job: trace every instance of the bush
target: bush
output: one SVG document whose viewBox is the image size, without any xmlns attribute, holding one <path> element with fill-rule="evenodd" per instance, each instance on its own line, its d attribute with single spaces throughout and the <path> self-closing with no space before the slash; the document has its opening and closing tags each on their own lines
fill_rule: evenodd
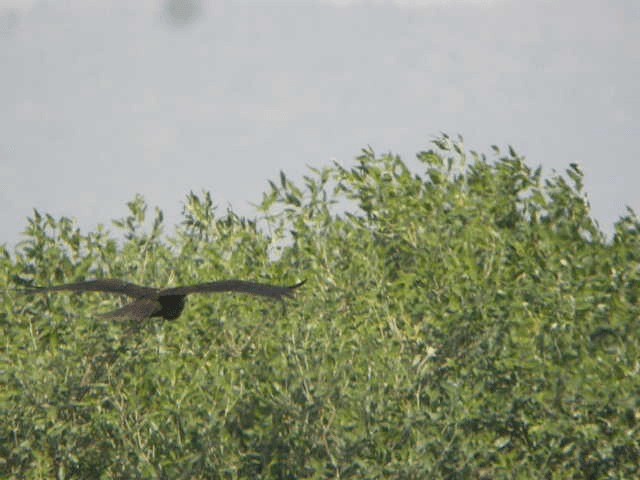
<svg viewBox="0 0 640 480">
<path fill-rule="evenodd" d="M 617 222 L 612 240 L 607 241 L 590 215 L 579 168 L 573 163 L 565 174 L 544 179 L 539 168 L 533 170 L 511 149 L 491 162 L 444 135 L 431 151 L 418 153 L 421 174 L 413 173 L 399 157 L 365 150 L 351 169 L 335 165 L 313 170 L 298 186 L 282 173 L 258 206 L 261 217 L 249 220 L 229 211 L 219 216 L 209 193 L 187 195 L 181 224 L 172 235 L 164 235 L 162 213 L 156 210 L 149 222 L 143 198 L 129 202 L 130 216 L 114 222 L 119 235 L 100 228 L 86 235 L 68 218 L 55 219 L 37 212 L 29 219 L 24 239 L 13 252 L 1 248 L 0 275 L 7 288 L 0 313 L 3 343 L 0 349 L 0 476 L 14 478 L 632 478 L 638 477 L 640 401 L 638 318 L 640 283 L 640 221 L 631 209 Z M 114 307 L 115 299 L 94 294 L 25 296 L 11 289 L 29 285 L 45 285 L 108 276 L 156 286 L 194 283 L 224 278 L 244 278 L 283 284 L 308 280 L 287 306 L 239 295 L 194 296 L 181 318 L 170 323 L 156 320 L 134 325 L 96 320 L 95 313 Z"/>
</svg>

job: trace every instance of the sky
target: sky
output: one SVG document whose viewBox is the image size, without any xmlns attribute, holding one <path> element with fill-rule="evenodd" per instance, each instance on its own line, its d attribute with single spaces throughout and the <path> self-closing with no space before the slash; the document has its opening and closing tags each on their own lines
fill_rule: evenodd
<svg viewBox="0 0 640 480">
<path fill-rule="evenodd" d="M 640 3 L 636 0 L 299 0 L 295 1 L 117 0 L 0 0 L 0 244 L 15 245 L 34 210 L 75 218 L 84 232 L 127 215 L 126 203 L 138 193 L 165 212 L 170 234 L 188 192 L 210 191 L 221 214 L 229 207 L 242 215 L 255 216 L 254 206 L 281 169 L 294 179 L 336 160 L 347 166 L 369 144 L 377 153 L 399 153 L 408 163 L 441 132 L 463 136 L 467 147 L 491 155 L 490 145 L 513 146 L 533 166 L 541 165 L 546 174 L 563 171 L 573 162 L 581 166 L 594 216 L 607 233 L 628 206 L 640 210 L 640 145 Z"/>
</svg>

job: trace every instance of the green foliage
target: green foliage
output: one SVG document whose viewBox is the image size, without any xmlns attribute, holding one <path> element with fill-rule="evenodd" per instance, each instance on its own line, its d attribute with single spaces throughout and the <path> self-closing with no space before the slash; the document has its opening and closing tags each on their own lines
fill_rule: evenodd
<svg viewBox="0 0 640 480">
<path fill-rule="evenodd" d="M 129 202 L 129 216 L 113 223 L 120 233 L 113 235 L 102 228 L 84 235 L 72 221 L 35 212 L 15 253 L 0 249 L 0 279 L 7 289 L 108 276 L 161 286 L 240 277 L 288 285 L 304 278 L 308 282 L 285 307 L 259 299 L 230 295 L 192 298 L 184 316 L 173 322 L 155 321 L 136 326 L 97 320 L 94 312 L 109 310 L 117 300 L 96 294 L 28 296 L 7 290 L 0 312 L 3 344 L 0 350 L 0 477 L 15 478 L 637 478 L 640 453 L 639 299 L 640 289 L 640 220 L 631 209 L 616 225 L 613 239 L 607 242 L 590 215 L 581 172 L 573 163 L 565 174 L 545 178 L 511 148 L 491 162 L 445 135 L 434 142 L 437 149 L 418 153 L 421 172 L 412 172 L 400 158 L 364 150 L 352 168 L 335 165 L 313 170 L 298 185 L 282 173 L 258 207 L 261 217 L 251 221 L 231 211 L 219 216 L 209 193 L 187 195 L 181 224 L 172 236 L 164 236 L 162 214 L 158 209 L 149 221 L 142 197 Z"/>
</svg>

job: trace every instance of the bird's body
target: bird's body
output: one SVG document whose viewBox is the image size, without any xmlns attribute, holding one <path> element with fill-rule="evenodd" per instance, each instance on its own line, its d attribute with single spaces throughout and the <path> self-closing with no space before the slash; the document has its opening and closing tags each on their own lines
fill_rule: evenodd
<svg viewBox="0 0 640 480">
<path fill-rule="evenodd" d="M 175 287 L 163 289 L 141 286 L 113 279 L 99 279 L 89 281 L 46 287 L 39 287 L 24 289 L 25 293 L 43 293 L 65 291 L 80 293 L 87 292 L 101 292 L 122 295 L 134 298 L 134 301 L 116 310 L 99 315 L 104 318 L 142 320 L 153 317 L 159 317 L 169 320 L 177 319 L 184 309 L 187 295 L 195 293 L 238 292 L 280 300 L 293 296 L 293 291 L 304 283 L 304 281 L 291 286 L 277 286 L 240 280 L 227 280 L 180 287 Z"/>
<path fill-rule="evenodd" d="M 160 296 L 158 300 L 161 305 L 161 309 L 151 316 L 156 316 L 171 320 L 177 319 L 181 314 L 186 304 L 186 295 L 163 295 L 165 296 Z"/>
</svg>

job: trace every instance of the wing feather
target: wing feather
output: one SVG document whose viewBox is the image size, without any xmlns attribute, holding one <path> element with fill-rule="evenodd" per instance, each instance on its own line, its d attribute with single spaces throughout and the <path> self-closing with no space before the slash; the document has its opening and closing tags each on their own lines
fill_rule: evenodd
<svg viewBox="0 0 640 480">
<path fill-rule="evenodd" d="M 150 317 L 161 310 L 162 306 L 158 300 L 151 298 L 142 298 L 113 311 L 97 315 L 101 318 L 116 320 L 134 320 L 141 321 Z"/>
<path fill-rule="evenodd" d="M 188 286 L 164 289 L 159 292 L 160 296 L 169 295 L 186 295 L 196 293 L 236 292 L 267 297 L 280 300 L 286 297 L 292 298 L 295 290 L 306 282 L 303 281 L 291 286 L 278 286 L 247 281 L 237 280 L 224 280 Z"/>
<path fill-rule="evenodd" d="M 63 291 L 68 291 L 80 293 L 85 292 L 101 292 L 117 294 L 137 298 L 156 293 L 158 289 L 141 286 L 119 280 L 111 279 L 98 279 L 88 281 L 45 287 L 37 287 L 27 288 L 21 291 L 28 293 L 43 293 Z"/>
</svg>

